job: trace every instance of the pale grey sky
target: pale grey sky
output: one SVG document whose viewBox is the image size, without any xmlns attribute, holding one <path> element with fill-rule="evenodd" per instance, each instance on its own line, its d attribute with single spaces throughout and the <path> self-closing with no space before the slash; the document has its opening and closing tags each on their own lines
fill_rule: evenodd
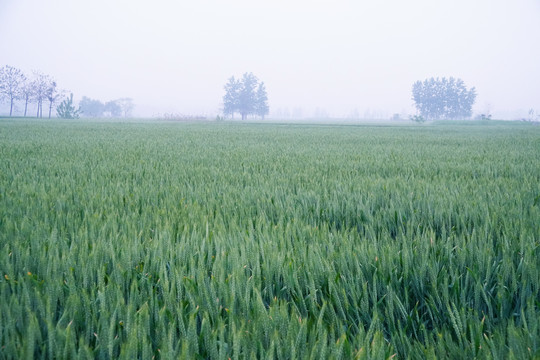
<svg viewBox="0 0 540 360">
<path fill-rule="evenodd" d="M 336 117 L 346 117 L 356 109 L 361 116 L 368 113 L 389 116 L 394 113 L 414 113 L 410 92 L 413 82 L 434 76 L 459 77 L 470 87 L 475 86 L 478 94 L 475 113 L 490 111 L 495 115 L 506 117 L 524 116 L 531 107 L 540 113 L 540 0 L 411 0 L 384 0 L 380 1 L 340 0 L 327 1 L 307 0 L 290 1 L 218 0 L 183 1 L 164 0 L 0 0 L 0 66 L 11 65 L 28 72 L 39 70 L 54 77 L 62 88 L 72 91 L 78 100 L 84 95 L 104 101 L 122 97 L 132 97 L 136 105 L 135 112 L 145 116 L 167 113 L 216 115 L 220 110 L 224 84 L 230 76 L 252 72 L 267 85 L 271 115 L 294 113 L 312 117 L 318 109 Z"/>
</svg>

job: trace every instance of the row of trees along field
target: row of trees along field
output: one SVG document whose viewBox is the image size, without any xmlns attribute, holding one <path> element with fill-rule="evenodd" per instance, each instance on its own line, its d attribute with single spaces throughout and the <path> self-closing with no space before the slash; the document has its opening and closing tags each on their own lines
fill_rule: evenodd
<svg viewBox="0 0 540 360">
<path fill-rule="evenodd" d="M 24 102 L 24 116 L 27 116 L 28 109 L 28 105 L 32 103 L 36 103 L 36 117 L 43 117 L 43 103 L 48 104 L 48 116 L 51 117 L 53 106 L 64 96 L 64 92 L 59 89 L 55 80 L 51 77 L 40 72 L 34 72 L 31 77 L 27 77 L 21 70 L 11 66 L 7 65 L 0 69 L 0 99 L 9 102 L 10 106 L 10 116 L 12 116 L 16 101 L 20 101 Z"/>
<path fill-rule="evenodd" d="M 59 89 L 55 80 L 51 77 L 40 72 L 34 72 L 30 79 L 20 69 L 7 65 L 0 69 L 0 99 L 10 103 L 10 116 L 12 116 L 16 101 L 24 102 L 24 117 L 28 112 L 28 104 L 36 103 L 36 117 L 43 118 L 43 103 L 48 104 L 48 117 L 51 118 L 53 107 L 63 99 L 56 108 L 58 116 L 64 118 L 77 118 L 81 114 L 87 117 L 111 117 L 130 116 L 134 105 L 131 98 L 123 98 L 102 103 L 101 101 L 83 97 L 77 109 L 73 103 L 73 95 L 66 97 L 67 92 Z M 418 81 L 413 84 L 412 91 L 412 98 L 419 115 L 413 118 L 420 121 L 442 119 L 460 119 L 469 118 L 472 113 L 472 107 L 476 99 L 476 91 L 474 87 L 469 90 L 461 79 L 449 78 L 432 78 L 422 81 Z M 265 86 L 252 72 L 244 73 L 241 79 L 236 79 L 233 75 L 224 86 L 223 109 L 224 115 L 234 117 L 234 113 L 240 113 L 243 121 L 252 114 L 263 117 L 269 113 L 268 98 Z"/>
<path fill-rule="evenodd" d="M 268 114 L 269 110 L 267 93 L 264 82 L 260 82 L 254 74 L 250 73 L 244 73 L 241 79 L 237 79 L 233 76 L 229 79 L 224 88 L 225 92 L 223 99 L 223 112 L 225 116 L 230 116 L 234 118 L 234 114 L 237 112 L 241 114 L 242 120 L 244 120 L 250 115 L 257 115 L 264 119 L 264 116 Z"/>
<path fill-rule="evenodd" d="M 53 114 L 53 109 L 56 105 L 56 116 L 63 118 L 78 118 L 81 114 L 86 117 L 113 117 L 130 116 L 134 106 L 132 98 L 124 98 L 113 100 L 103 103 L 98 100 L 94 100 L 84 96 L 76 109 L 73 100 L 73 94 L 67 95 L 68 92 L 59 88 L 56 81 L 50 76 L 37 71 L 33 72 L 31 76 L 27 76 L 24 72 L 17 68 L 7 65 L 0 69 L 0 101 L 5 101 L 9 103 L 10 110 L 9 115 L 13 116 L 18 101 L 24 103 L 24 111 L 22 115 L 25 117 L 28 115 L 28 109 L 30 104 L 36 104 L 36 117 L 43 118 L 43 102 L 47 105 L 49 119 Z"/>
</svg>

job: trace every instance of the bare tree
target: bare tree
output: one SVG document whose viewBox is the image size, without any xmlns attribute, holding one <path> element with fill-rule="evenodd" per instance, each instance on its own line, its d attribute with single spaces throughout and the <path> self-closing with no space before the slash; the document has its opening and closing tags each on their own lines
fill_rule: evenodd
<svg viewBox="0 0 540 360">
<path fill-rule="evenodd" d="M 21 88 L 21 99 L 24 100 L 25 104 L 24 113 L 24 117 L 28 116 L 27 115 L 28 104 L 31 100 L 33 96 L 33 90 L 32 83 L 26 79 Z"/>
<path fill-rule="evenodd" d="M 49 102 L 49 112 L 48 117 L 51 118 L 52 109 L 54 104 L 62 97 L 63 97 L 63 92 L 58 90 L 57 87 L 57 83 L 53 80 L 49 80 L 46 92 L 46 97 Z"/>
<path fill-rule="evenodd" d="M 25 80 L 26 79 L 22 71 L 16 68 L 7 65 L 0 69 L 0 97 L 9 99 L 10 103 L 10 118 L 12 115 L 14 105 L 14 101 L 20 97 L 21 91 L 21 87 Z"/>
<path fill-rule="evenodd" d="M 40 72 L 34 72 L 34 79 L 32 82 L 32 90 L 34 98 L 37 104 L 37 113 L 36 117 L 40 118 L 43 114 L 42 113 L 42 108 L 43 100 L 47 98 L 47 94 L 49 87 L 51 81 L 48 76 Z"/>
<path fill-rule="evenodd" d="M 131 116 L 133 108 L 134 108 L 133 100 L 130 98 L 121 98 L 114 101 L 115 102 L 119 105 L 122 110 L 123 114 L 124 117 L 128 117 Z"/>
</svg>

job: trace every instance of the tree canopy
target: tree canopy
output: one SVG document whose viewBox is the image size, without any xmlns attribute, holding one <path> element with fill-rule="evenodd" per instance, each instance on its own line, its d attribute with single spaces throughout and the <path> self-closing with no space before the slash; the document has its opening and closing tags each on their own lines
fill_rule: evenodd
<svg viewBox="0 0 540 360">
<path fill-rule="evenodd" d="M 240 113 L 243 121 L 250 115 L 257 115 L 263 117 L 269 113 L 268 99 L 264 82 L 259 82 L 258 78 L 251 73 L 244 73 L 241 79 L 236 79 L 233 75 L 224 86 L 225 92 L 223 99 L 224 106 L 223 111 L 224 115 L 233 117 L 236 112 Z"/>
<path fill-rule="evenodd" d="M 444 77 L 440 78 L 432 78 L 422 81 L 418 81 L 413 84 L 412 93 L 416 108 L 423 117 L 427 119 L 450 119 L 469 118 L 472 113 L 472 107 L 476 98 L 476 91 L 474 87 L 468 90 L 463 80 L 451 77 L 448 79 Z"/>
<path fill-rule="evenodd" d="M 22 96 L 22 88 L 26 78 L 22 72 L 18 69 L 7 65 L 0 69 L 0 99 L 5 99 L 9 100 L 10 104 L 10 116 L 12 116 L 14 104 L 14 101 Z"/>
<path fill-rule="evenodd" d="M 40 72 L 34 72 L 34 79 L 32 82 L 32 90 L 33 98 L 37 105 L 37 110 L 36 117 L 41 118 L 43 115 L 42 107 L 44 99 L 47 99 L 47 96 L 50 91 L 51 83 L 52 81 L 50 77 Z"/>
<path fill-rule="evenodd" d="M 79 104 L 80 110 L 82 115 L 86 117 L 102 117 L 103 115 L 105 105 L 101 101 L 93 99 L 83 96 Z"/>
<path fill-rule="evenodd" d="M 92 99 L 85 96 L 84 95 L 79 104 L 81 113 L 85 117 L 120 117 L 122 116 L 127 117 L 131 116 L 131 113 L 134 107 L 133 102 L 131 98 L 122 98 L 114 100 L 109 101 L 104 103 L 99 100 Z"/>
</svg>

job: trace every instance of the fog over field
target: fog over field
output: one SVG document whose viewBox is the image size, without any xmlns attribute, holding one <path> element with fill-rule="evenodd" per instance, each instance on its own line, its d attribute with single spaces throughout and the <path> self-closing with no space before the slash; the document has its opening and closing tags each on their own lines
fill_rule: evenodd
<svg viewBox="0 0 540 360">
<path fill-rule="evenodd" d="M 214 116 L 221 112 L 224 85 L 230 77 L 252 72 L 266 85 L 271 117 L 334 117 L 387 118 L 396 112 L 406 116 L 415 112 L 411 98 L 411 87 L 415 81 L 433 77 L 458 77 L 479 93 L 472 114 L 490 113 L 496 118 L 514 119 L 527 116 L 529 109 L 540 112 L 540 6 L 539 0 L 411 1 L 388 0 L 368 2 L 340 0 L 334 1 L 263 1 L 233 0 L 229 1 L 115 0 L 72 1 L 0 0 L 0 66 L 11 65 L 28 73 L 38 70 L 53 77 L 61 88 L 73 92 L 77 101 L 84 96 L 104 101 L 125 97 L 133 98 L 135 116 L 156 116 L 166 113 Z M 0 112 L 6 114 L 4 102 Z"/>
</svg>

